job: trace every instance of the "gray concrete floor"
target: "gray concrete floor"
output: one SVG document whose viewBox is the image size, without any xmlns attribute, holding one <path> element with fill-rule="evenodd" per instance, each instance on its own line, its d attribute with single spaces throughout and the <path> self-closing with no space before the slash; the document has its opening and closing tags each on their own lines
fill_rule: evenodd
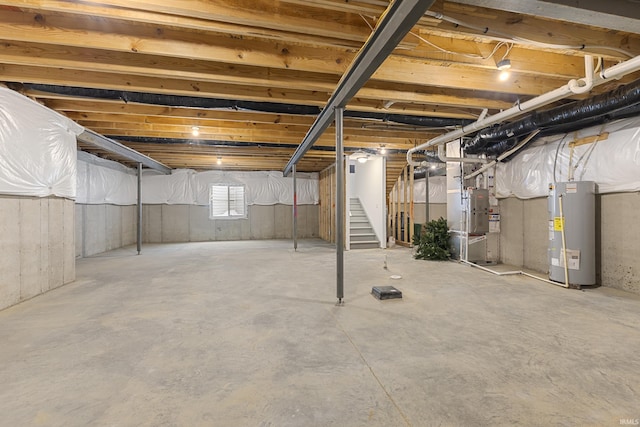
<svg viewBox="0 0 640 427">
<path fill-rule="evenodd" d="M 332 247 L 319 241 L 302 241 L 296 254 L 288 241 L 252 241 L 148 245 L 138 257 L 131 247 L 78 261 L 76 282 L 0 312 L 0 426 L 372 426 L 617 425 L 640 418 L 640 298 L 609 289 L 567 290 L 520 276 L 499 277 L 453 262 L 414 261 L 408 248 L 346 252 L 346 305 L 335 306 L 335 254 Z M 370 294 L 371 286 L 393 284 L 404 292 L 403 300 L 376 301 Z M 392 281 L 391 274 L 403 275 Z"/>
</svg>

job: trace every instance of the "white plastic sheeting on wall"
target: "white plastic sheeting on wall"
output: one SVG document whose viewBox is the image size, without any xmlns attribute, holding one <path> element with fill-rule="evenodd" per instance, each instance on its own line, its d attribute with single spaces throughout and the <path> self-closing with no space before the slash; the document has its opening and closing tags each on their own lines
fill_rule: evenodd
<svg viewBox="0 0 640 427">
<path fill-rule="evenodd" d="M 84 204 L 99 204 L 132 205 L 137 203 L 137 171 L 110 160 L 102 159 L 82 151 L 78 151 L 77 174 L 77 203 Z"/>
<path fill-rule="evenodd" d="M 640 191 L 640 118 L 632 118 L 563 135 L 545 138 L 544 145 L 532 147 L 524 150 L 508 163 L 497 164 L 496 175 L 496 197 L 501 198 L 513 196 L 523 199 L 548 196 L 549 183 L 571 180 L 596 182 L 598 194 L 617 192 L 631 192 Z M 587 137 L 600 135 L 608 132 L 607 138 L 597 142 L 570 147 L 572 141 Z"/>
<path fill-rule="evenodd" d="M 447 200 L 446 176 L 434 176 L 429 178 L 429 204 L 446 204 Z M 414 179 L 414 193 L 413 198 L 415 203 L 425 203 L 425 193 L 426 183 L 424 178 Z M 404 186 L 401 181 L 398 195 L 400 202 L 404 202 Z M 395 201 L 395 193 L 393 190 L 390 194 L 390 200 Z M 409 190 L 407 190 L 407 194 L 409 194 Z"/>
<path fill-rule="evenodd" d="M 258 205 L 293 204 L 293 178 L 283 177 L 282 172 L 252 172 L 214 171 L 198 172 L 186 169 L 173 170 L 171 175 L 162 175 L 154 171 L 144 171 L 142 185 L 143 204 L 184 204 L 209 205 L 209 186 L 214 183 L 225 184 L 246 184 L 247 205 Z M 297 173 L 297 203 L 301 205 L 317 204 L 319 199 L 318 174 L 311 174 Z"/>
<path fill-rule="evenodd" d="M 52 195 L 68 198 L 76 198 L 76 138 L 84 129 L 71 120 L 7 88 L 0 87 L 0 194 L 5 194 L 44 197 Z"/>
</svg>

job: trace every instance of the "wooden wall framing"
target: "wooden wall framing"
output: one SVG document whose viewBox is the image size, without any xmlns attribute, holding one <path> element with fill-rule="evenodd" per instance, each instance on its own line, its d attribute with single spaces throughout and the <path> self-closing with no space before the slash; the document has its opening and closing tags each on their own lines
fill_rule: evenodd
<svg viewBox="0 0 640 427">
<path fill-rule="evenodd" d="M 406 165 L 403 169 L 389 195 L 388 218 L 387 222 L 388 230 L 388 235 L 394 238 L 397 244 L 404 246 L 412 246 L 414 231 L 414 166 Z"/>
<path fill-rule="evenodd" d="M 328 242 L 335 243 L 335 235 L 334 231 L 335 227 L 336 177 L 336 168 L 334 164 L 320 172 L 319 185 L 319 201 L 320 207 L 319 218 L 320 216 L 319 234 L 320 238 Z"/>
<path fill-rule="evenodd" d="M 320 194 L 319 231 L 320 238 L 331 243 L 335 243 L 336 215 L 336 166 L 334 164 L 320 172 L 319 186 Z M 346 225 L 347 216 L 346 211 L 350 208 L 346 202 L 348 199 L 346 195 L 346 178 L 344 195 L 345 205 L 345 212 L 343 212 L 343 223 L 345 227 L 345 244 L 346 242 Z M 345 161 L 345 177 L 348 170 L 348 161 Z"/>
</svg>

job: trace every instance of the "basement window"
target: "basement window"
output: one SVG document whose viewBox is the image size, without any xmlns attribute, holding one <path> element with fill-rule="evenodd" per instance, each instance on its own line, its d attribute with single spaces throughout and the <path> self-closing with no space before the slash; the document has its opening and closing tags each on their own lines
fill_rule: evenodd
<svg viewBox="0 0 640 427">
<path fill-rule="evenodd" d="M 210 219 L 240 219 L 247 218 L 247 208 L 244 185 L 232 185 L 212 184 L 209 191 Z"/>
</svg>

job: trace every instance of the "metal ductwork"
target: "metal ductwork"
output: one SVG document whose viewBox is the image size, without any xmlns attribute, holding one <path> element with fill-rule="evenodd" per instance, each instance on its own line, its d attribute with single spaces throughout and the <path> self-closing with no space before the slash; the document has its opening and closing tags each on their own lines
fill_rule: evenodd
<svg viewBox="0 0 640 427">
<path fill-rule="evenodd" d="M 619 118 L 635 116 L 640 113 L 639 107 L 640 101 L 640 79 L 632 83 L 622 86 L 611 92 L 593 97 L 588 99 L 541 112 L 534 112 L 519 120 L 510 123 L 481 130 L 463 146 L 467 154 L 481 154 L 498 155 L 516 146 L 522 138 L 536 130 L 541 130 L 540 135 L 550 135 L 574 131 L 587 127 Z"/>
<path fill-rule="evenodd" d="M 524 148 L 536 140 L 541 137 L 562 134 L 577 131 L 584 128 L 604 124 L 615 120 L 632 117 L 640 115 L 640 104 L 597 117 L 569 123 L 552 127 L 544 130 L 537 135 L 526 144 L 520 148 Z M 502 141 L 487 148 L 485 153 L 489 156 L 497 156 L 517 146 L 523 139 L 522 137 Z M 504 158 L 504 161 L 509 161 L 516 153 Z"/>
<path fill-rule="evenodd" d="M 52 85 L 40 84 L 23 84 L 26 89 L 43 92 L 91 98 L 118 100 L 135 103 L 176 107 L 182 107 L 212 109 L 242 110 L 278 114 L 283 114 L 317 116 L 321 113 L 321 108 L 313 106 L 290 104 L 233 100 L 148 93 Z M 345 117 L 374 120 L 425 127 L 433 127 L 442 128 L 463 126 L 471 122 L 471 120 L 416 116 L 397 114 L 375 113 L 352 111 L 345 111 Z"/>
</svg>

